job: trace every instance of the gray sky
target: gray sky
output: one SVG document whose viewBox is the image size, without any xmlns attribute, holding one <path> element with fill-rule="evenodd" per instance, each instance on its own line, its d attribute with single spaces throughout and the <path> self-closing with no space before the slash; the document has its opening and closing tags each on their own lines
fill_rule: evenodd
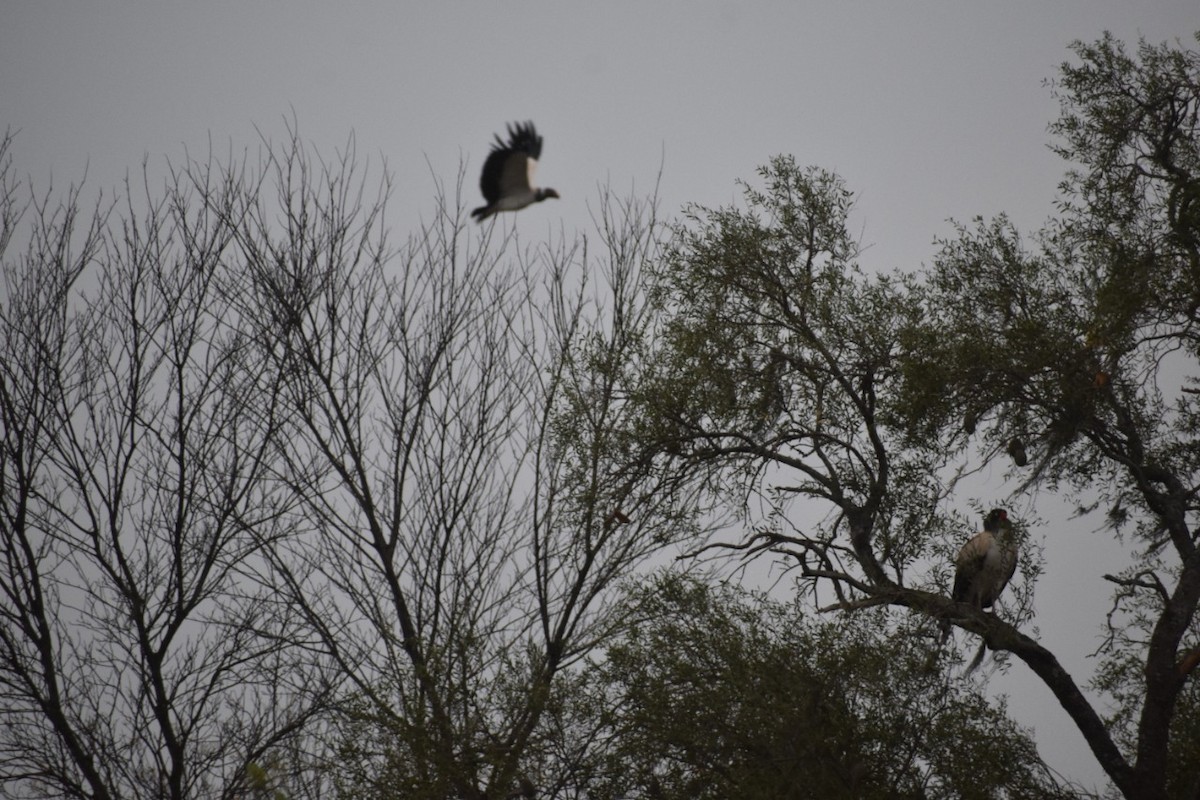
<svg viewBox="0 0 1200 800">
<path fill-rule="evenodd" d="M 329 155 L 354 131 L 360 156 L 375 173 L 384 158 L 396 178 L 391 220 L 398 238 L 434 209 L 434 178 L 453 186 L 461 161 L 467 161 L 466 206 L 480 204 L 476 179 L 490 139 L 508 120 L 533 119 L 546 139 L 538 180 L 563 196 L 512 216 L 527 242 L 556 230 L 587 230 L 599 183 L 648 193 L 662 167 L 661 210 L 672 215 L 687 201 L 719 206 L 740 195 L 734 183 L 779 152 L 837 171 L 859 196 L 857 215 L 869 267 L 912 269 L 931 260 L 934 237 L 951 233 L 946 221 L 1006 211 L 1023 230 L 1032 231 L 1049 213 L 1063 166 L 1045 146 L 1058 105 L 1042 81 L 1055 75 L 1072 39 L 1094 40 L 1106 29 L 1128 42 L 1190 39 L 1200 22 L 1197 0 L 805 3 L 632 3 L 164 2 L 65 3 L 0 0 L 0 124 L 19 131 L 14 150 L 17 173 L 43 188 L 87 178 L 90 189 L 111 189 L 149 157 L 152 167 L 206 153 L 210 137 L 218 154 L 257 149 L 260 132 L 276 140 L 286 137 L 284 118 L 295 114 L 302 137 Z M 1038 587 L 1038 623 L 1043 638 L 1062 645 L 1064 664 L 1079 681 L 1087 676 L 1110 594 L 1098 576 L 1122 563 L 1120 551 L 1077 559 L 1098 520 L 1066 523 L 1067 511 L 1043 496 L 1036 505 L 1046 525 L 1047 573 Z M 1035 728 L 1045 758 L 1065 775 L 1093 784 L 1101 774 L 1063 711 L 1021 664 L 997 681 L 1018 721 Z"/>
</svg>

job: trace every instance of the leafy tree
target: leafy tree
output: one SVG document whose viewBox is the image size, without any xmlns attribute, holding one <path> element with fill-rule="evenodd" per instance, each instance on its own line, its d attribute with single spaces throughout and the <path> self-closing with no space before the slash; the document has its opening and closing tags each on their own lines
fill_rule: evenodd
<svg viewBox="0 0 1200 800">
<path fill-rule="evenodd" d="M 651 279 L 657 341 L 640 376 L 638 433 L 652 448 L 741 507 L 750 528 L 745 538 L 720 544 L 750 553 L 771 550 L 793 559 L 801 588 L 831 609 L 901 606 L 983 637 L 992 651 L 1011 653 L 1045 682 L 1080 730 L 1119 793 L 1131 798 L 1187 796 L 1200 773 L 1188 715 L 1200 653 L 1195 610 L 1200 598 L 1200 559 L 1196 545 L 1200 412 L 1195 376 L 1200 277 L 1197 113 L 1200 108 L 1200 59 L 1195 52 L 1142 44 L 1135 59 L 1109 37 L 1091 45 L 1075 45 L 1078 63 L 1065 65 L 1056 88 L 1062 103 L 1056 149 L 1073 164 L 1062 185 L 1059 217 L 1027 243 L 1004 218 L 962 227 L 924 275 L 868 276 L 859 271 L 846 220 L 854 199 L 836 176 L 780 156 L 759 172 L 764 188 L 745 187 L 745 208 L 693 209 Z M 1143 554 L 1113 581 L 1118 588 L 1108 657 L 1099 682 L 1122 702 L 1116 715 L 1106 720 L 1049 648 L 1021 630 L 1033 614 L 1032 591 L 1041 566 L 1030 541 L 1024 543 L 1022 576 L 995 615 L 949 600 L 945 565 L 972 524 L 948 507 L 998 503 L 962 497 L 960 474 L 999 457 L 1023 483 L 1105 502 L 1115 525 L 1132 525 Z M 790 513 L 795 499 L 820 501 L 828 513 L 800 516 Z"/>
<path fill-rule="evenodd" d="M 171 171 L 164 191 L 85 214 L 74 190 L 59 205 L 20 190 L 0 147 L 0 236 L 6 293 L 0 311 L 0 780 L 6 793 L 76 797 L 324 795 L 485 798 L 609 791 L 776 791 L 795 774 L 755 767 L 786 749 L 805 786 L 830 792 L 969 792 L 942 745 L 993 729 L 1018 757 L 1005 765 L 981 750 L 975 789 L 1053 793 L 1024 737 L 995 709 L 942 680 L 940 715 L 904 708 L 922 693 L 916 664 L 943 666 L 936 628 L 954 624 L 1022 662 L 1054 692 L 1122 796 L 1153 799 L 1196 795 L 1200 572 L 1197 538 L 1200 322 L 1200 57 L 1190 50 L 1142 44 L 1134 57 L 1108 36 L 1062 67 L 1056 150 L 1070 162 L 1056 220 L 1024 240 L 1005 218 L 962 226 L 924 275 L 865 275 L 847 224 L 854 197 L 834 174 L 773 158 L 741 209 L 692 209 L 665 250 L 652 208 L 606 201 L 600 214 L 600 258 L 581 239 L 523 252 L 515 237 L 471 240 L 459 203 L 440 202 L 434 221 L 395 247 L 385 225 L 388 178 L 371 194 L 349 148 L 331 163 L 312 158 L 294 135 L 257 165 L 190 162 Z M 966 496 L 958 477 L 979 463 L 1008 458 L 1021 489 L 1062 492 L 1097 507 L 1140 551 L 1120 575 L 1097 683 L 1116 703 L 1107 717 L 1090 703 L 1050 649 L 1026 633 L 1040 563 L 1027 539 L 1020 578 L 994 614 L 950 600 L 946 565 L 984 501 Z M 748 534 L 716 545 L 792 558 L 802 597 L 857 617 L 788 631 L 778 609 L 680 584 L 664 586 L 656 621 L 633 629 L 663 647 L 648 651 L 632 638 L 611 651 L 607 688 L 631 703 L 607 715 L 581 664 L 631 622 L 616 585 L 665 546 L 695 537 L 727 508 L 743 517 Z M 901 719 L 933 726 L 917 756 L 894 747 Z M 593 744 L 637 767 L 624 784 L 596 762 Z M 669 687 L 696 703 L 674 727 L 659 700 Z M 754 706 L 761 694 L 797 712 L 776 719 Z M 8 255 L 27 212 L 33 221 L 23 254 Z M 812 662 L 783 658 L 784 645 L 824 651 Z M 717 676 L 729 684 L 674 683 L 682 674 Z M 886 697 L 900 698 L 897 716 L 878 710 Z M 905 638 L 881 643 L 876 625 Z M 809 726 L 789 740 L 781 725 Z"/>
<path fill-rule="evenodd" d="M 820 621 L 809 618 L 800 602 L 783 604 L 724 585 L 715 586 L 676 575 L 663 575 L 638 587 L 630 601 L 634 624 L 596 666 L 600 694 L 605 697 L 601 738 L 612 743 L 588 797 L 728 798 L 924 798 L 1073 797 L 1047 773 L 1030 738 L 1009 720 L 1002 705 L 992 705 L 972 689 L 926 671 L 927 653 L 921 640 L 894 628 L 880 610 Z"/>
<path fill-rule="evenodd" d="M 1200 630 L 1194 613 L 1200 600 L 1200 556 L 1197 552 L 1197 493 L 1200 488 L 1200 407 L 1194 369 L 1200 357 L 1200 124 L 1200 53 L 1141 43 L 1135 58 L 1110 36 L 1092 44 L 1073 47 L 1080 63 L 1064 65 L 1057 87 L 1062 107 L 1055 150 L 1073 165 L 1062 184 L 1059 216 L 1034 237 L 1029 249 L 1005 219 L 961 229 L 957 240 L 946 243 L 930 277 L 927 322 L 910 362 L 915 412 L 940 430 L 947 444 L 962 441 L 952 421 L 959 413 L 980 421 L 985 446 L 1017 440 L 1035 457 L 1027 480 L 1084 493 L 1105 508 L 1112 528 L 1131 531 L 1141 551 L 1122 574 L 1105 577 L 1118 586 L 1098 685 L 1119 698 L 1119 711 L 1101 727 L 1066 684 L 1051 683 L 1118 789 L 1129 797 L 1194 796 L 1200 777 L 1194 727 L 1195 668 L 1200 661 Z M 1021 644 L 1013 652 L 1037 658 Z M 935 399 L 931 379 L 942 383 Z"/>
</svg>

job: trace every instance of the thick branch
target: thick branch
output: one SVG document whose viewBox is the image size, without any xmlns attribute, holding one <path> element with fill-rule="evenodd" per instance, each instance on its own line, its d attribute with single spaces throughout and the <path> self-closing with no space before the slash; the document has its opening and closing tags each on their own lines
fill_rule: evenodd
<svg viewBox="0 0 1200 800">
<path fill-rule="evenodd" d="M 1112 781 L 1128 796 L 1134 796 L 1135 778 L 1134 770 L 1128 763 L 1111 737 L 1102 719 L 1052 652 L 996 616 L 932 593 L 908 589 L 894 589 L 882 593 L 894 605 L 915 609 L 938 619 L 951 619 L 962 628 L 983 636 L 991 650 L 1011 652 L 1027 664 L 1051 691 L 1083 735 L 1094 755 Z"/>
</svg>

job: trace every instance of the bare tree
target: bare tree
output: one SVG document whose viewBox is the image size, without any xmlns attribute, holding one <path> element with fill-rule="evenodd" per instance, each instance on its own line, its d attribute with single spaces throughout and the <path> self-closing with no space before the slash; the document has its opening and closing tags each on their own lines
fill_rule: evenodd
<svg viewBox="0 0 1200 800">
<path fill-rule="evenodd" d="M 34 222 L 27 251 L 4 261 L 1 478 L 3 519 L 0 684 L 6 716 L 0 728 L 0 784 L 10 793 L 67 797 L 200 796 L 396 792 L 415 797 L 500 797 L 554 785 L 563 766 L 545 749 L 545 720 L 565 673 L 621 623 L 611 613 L 617 581 L 663 547 L 692 533 L 700 511 L 689 482 L 657 465 L 618 423 L 629 411 L 617 390 L 646 320 L 639 271 L 660 247 L 653 205 L 603 197 L 597 217 L 602 258 L 591 259 L 586 238 L 527 250 L 497 225 L 472 242 L 460 208 L 440 200 L 434 221 L 394 249 L 385 223 L 390 177 L 369 190 L 352 143 L 330 163 L 310 155 L 294 132 L 282 146 L 265 141 L 262 161 L 189 161 L 168 170 L 164 191 L 141 190 L 84 218 L 79 193 L 23 204 L 5 160 L 0 243 L 10 244 L 26 209 Z"/>
<path fill-rule="evenodd" d="M 3 179 L 0 244 L 11 245 L 23 214 L 31 220 L 28 245 L 19 256 L 3 255 L 5 294 L 0 310 L 0 701 L 0 785 L 8 796 L 96 797 L 245 797 L 249 766 L 265 761 L 304 726 L 333 685 L 314 669 L 298 671 L 290 654 L 294 621 L 271 590 L 248 578 L 259 569 L 261 544 L 275 536 L 292 499 L 268 479 L 281 423 L 271 401 L 250 404 L 249 398 L 278 389 L 261 378 L 263 366 L 236 328 L 236 314 L 220 290 L 230 232 L 215 210 L 175 181 L 160 195 L 146 187 L 141 210 L 128 184 L 124 204 L 103 203 L 89 216 L 75 188 L 56 206 L 51 191 L 25 202 L 13 177 L 8 137 L 0 148 Z"/>
<path fill-rule="evenodd" d="M 606 291 L 593 290 L 586 242 L 549 244 L 524 252 L 513 233 L 471 241 L 461 206 L 440 201 L 434 220 L 397 249 L 390 246 L 382 215 L 390 188 L 386 178 L 371 195 L 359 174 L 352 142 L 334 163 L 316 162 L 294 138 L 288 147 L 272 149 L 269 166 L 274 195 L 249 193 L 218 211 L 233 232 L 241 279 L 227 287 L 268 383 L 278 386 L 280 433 L 273 479 L 299 502 L 285 516 L 288 534 L 270 542 L 270 582 L 286 597 L 315 644 L 347 681 L 341 739 L 330 761 L 331 774 L 354 794 L 399 793 L 408 797 L 503 797 L 555 781 L 535 752 L 556 676 L 604 638 L 614 622 L 607 614 L 614 583 L 650 555 L 685 534 L 696 510 L 685 481 L 638 459 L 640 452 L 611 432 L 623 408 L 614 369 L 628 362 L 640 318 L 638 273 L 659 243 L 650 206 L 605 200 L 599 215 Z M 253 402 L 275 402 L 276 395 L 258 389 Z"/>
</svg>

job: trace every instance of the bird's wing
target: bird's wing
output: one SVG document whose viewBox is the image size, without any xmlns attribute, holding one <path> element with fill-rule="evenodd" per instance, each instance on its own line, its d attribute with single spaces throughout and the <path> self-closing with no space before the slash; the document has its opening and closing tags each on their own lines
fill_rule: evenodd
<svg viewBox="0 0 1200 800">
<path fill-rule="evenodd" d="M 956 559 L 956 571 L 952 596 L 957 601 L 964 600 L 972 582 L 982 569 L 988 552 L 993 545 L 994 540 L 992 534 L 986 531 L 981 531 L 973 536 L 961 549 Z"/>
<path fill-rule="evenodd" d="M 1004 557 L 1006 564 L 1005 576 L 1000 586 L 1001 590 L 1006 587 L 1015 573 L 1019 558 L 1019 552 L 1016 541 L 1012 538 L 1011 531 L 1010 533 Z"/>
<path fill-rule="evenodd" d="M 507 144 L 497 135 L 482 170 L 479 188 L 490 206 L 505 197 L 519 197 L 532 193 L 534 171 L 541 152 L 543 141 L 530 121 L 507 126 L 509 138 Z"/>
<path fill-rule="evenodd" d="M 522 152 L 510 150 L 505 161 L 499 178 L 500 196 L 520 196 L 532 192 L 532 177 L 537 163 L 535 159 Z"/>
<path fill-rule="evenodd" d="M 538 135 L 532 122 L 518 123 L 515 127 L 510 124 L 508 128 L 509 136 L 509 149 L 523 152 L 535 160 L 540 158 L 544 138 Z"/>
<path fill-rule="evenodd" d="M 508 143 L 497 135 L 483 167 L 480 179 L 480 189 L 489 206 L 475 211 L 482 212 L 520 208 L 534 201 L 533 177 L 543 140 L 530 121 L 508 126 Z"/>
<path fill-rule="evenodd" d="M 494 204 L 502 195 L 502 178 L 509 159 L 513 154 L 506 147 L 494 145 L 484 164 L 480 180 L 480 188 L 483 195 L 489 205 Z"/>
</svg>

